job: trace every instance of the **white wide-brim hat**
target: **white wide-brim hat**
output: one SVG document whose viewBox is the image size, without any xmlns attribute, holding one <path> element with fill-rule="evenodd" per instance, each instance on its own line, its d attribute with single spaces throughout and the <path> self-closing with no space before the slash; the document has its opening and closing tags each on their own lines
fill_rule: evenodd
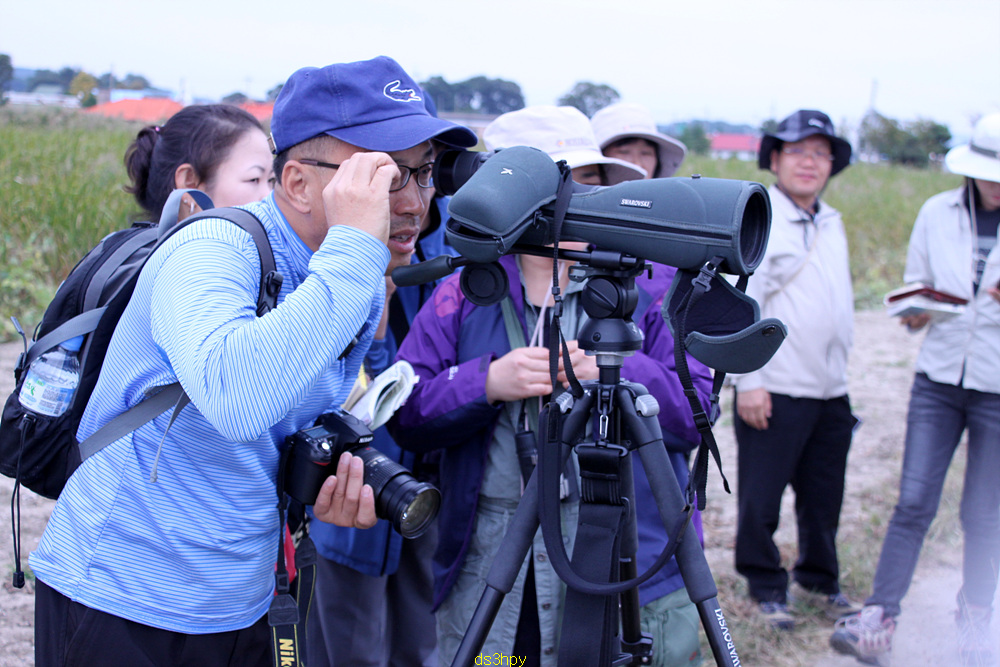
<svg viewBox="0 0 1000 667">
<path fill-rule="evenodd" d="M 1000 113 L 993 113 L 983 117 L 976 123 L 970 143 L 953 148 L 946 155 L 945 164 L 949 171 L 972 178 L 995 182 L 1000 182 Z"/>
<path fill-rule="evenodd" d="M 571 169 L 591 165 L 602 165 L 608 186 L 626 181 L 643 179 L 647 173 L 641 168 L 623 160 L 605 157 L 600 151 L 589 120 L 583 113 L 574 107 L 562 106 L 538 105 L 503 114 L 490 123 L 484 131 L 483 138 L 487 149 L 492 151 L 516 146 L 527 146 L 544 151 L 555 161 L 564 160 Z"/>
<path fill-rule="evenodd" d="M 653 177 L 670 177 L 677 171 L 686 154 L 686 146 L 680 141 L 659 132 L 650 112 L 642 105 L 630 103 L 617 103 L 596 112 L 590 122 L 599 146 L 602 151 L 608 146 L 622 139 L 633 138 L 645 139 L 655 144 L 658 151 L 658 168 Z"/>
</svg>

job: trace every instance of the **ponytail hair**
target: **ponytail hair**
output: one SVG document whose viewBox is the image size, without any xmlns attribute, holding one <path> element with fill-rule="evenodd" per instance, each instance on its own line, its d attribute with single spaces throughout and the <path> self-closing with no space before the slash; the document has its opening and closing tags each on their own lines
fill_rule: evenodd
<svg viewBox="0 0 1000 667">
<path fill-rule="evenodd" d="M 188 106 L 174 115 L 162 126 L 147 126 L 142 129 L 126 151 L 124 162 L 130 181 L 124 190 L 131 194 L 153 221 L 159 219 L 164 205 L 175 185 L 175 174 L 178 167 L 186 163 L 191 165 L 199 181 L 203 183 L 212 181 L 219 165 L 226 160 L 232 148 L 246 132 L 255 129 L 263 133 L 261 125 L 253 116 L 238 107 L 222 104 Z"/>
</svg>

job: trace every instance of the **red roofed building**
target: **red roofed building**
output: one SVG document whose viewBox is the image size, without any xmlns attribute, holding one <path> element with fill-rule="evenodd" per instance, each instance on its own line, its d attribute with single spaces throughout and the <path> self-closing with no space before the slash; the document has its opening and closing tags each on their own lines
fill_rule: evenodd
<svg viewBox="0 0 1000 667">
<path fill-rule="evenodd" d="M 85 113 L 92 113 L 108 117 L 151 124 L 163 123 L 184 107 L 181 103 L 165 98 L 144 98 L 140 99 L 126 99 L 97 105 L 84 110 Z"/>
<path fill-rule="evenodd" d="M 727 159 L 734 157 L 745 161 L 756 160 L 760 145 L 760 137 L 753 135 L 718 133 L 710 136 L 710 155 L 717 159 Z"/>
<path fill-rule="evenodd" d="M 167 98 L 124 99 L 97 105 L 83 111 L 87 113 L 94 113 L 108 117 L 141 122 L 145 124 L 161 124 L 165 122 L 173 115 L 183 108 L 182 104 Z M 266 125 L 273 113 L 273 102 L 261 102 L 247 101 L 238 106 Z"/>
<path fill-rule="evenodd" d="M 239 107 L 254 116 L 257 120 L 263 124 L 270 120 L 273 113 L 274 102 L 264 102 L 248 101 L 239 105 Z"/>
</svg>

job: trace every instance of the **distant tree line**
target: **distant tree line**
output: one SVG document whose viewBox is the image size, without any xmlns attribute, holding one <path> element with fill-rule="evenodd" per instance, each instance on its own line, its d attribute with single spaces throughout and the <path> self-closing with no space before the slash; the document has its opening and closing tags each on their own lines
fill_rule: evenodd
<svg viewBox="0 0 1000 667">
<path fill-rule="evenodd" d="M 685 123 L 682 131 L 676 136 L 687 148 L 689 152 L 698 155 L 706 155 L 710 152 L 711 142 L 704 124 L 700 122 Z"/>
<path fill-rule="evenodd" d="M 874 154 L 892 163 L 921 167 L 926 167 L 931 160 L 939 160 L 948 150 L 947 146 L 952 137 L 948 128 L 931 120 L 921 119 L 905 123 L 883 116 L 874 111 L 870 111 L 861 122 L 859 137 L 859 150 L 865 153 Z"/>
<path fill-rule="evenodd" d="M 439 75 L 420 83 L 421 88 L 430 96 L 439 112 L 466 112 L 497 115 L 520 109 L 525 106 L 524 97 L 518 84 L 503 79 L 478 76 L 460 82 L 449 83 Z"/>
<path fill-rule="evenodd" d="M 905 123 L 884 116 L 872 110 L 864 117 L 859 128 L 856 152 L 875 156 L 892 163 L 923 167 L 943 156 L 952 138 L 948 127 L 925 118 Z M 526 104 L 519 84 L 504 79 L 478 76 L 451 84 L 439 75 L 419 83 L 440 112 L 498 115 L 523 108 Z M 144 76 L 130 73 L 119 79 L 110 73 L 95 76 L 76 68 L 65 67 L 57 71 L 44 69 L 36 71 L 25 87 L 29 92 L 44 84 L 55 84 L 63 93 L 77 96 L 84 107 L 96 104 L 95 91 L 101 89 L 120 89 L 139 90 L 152 87 Z M 575 107 L 589 117 L 601 109 L 621 100 L 619 92 L 611 85 L 580 81 L 558 99 L 556 104 Z M 750 128 L 709 121 L 689 121 L 668 126 L 660 130 L 680 139 L 693 154 L 708 154 L 710 146 L 710 134 L 717 132 L 748 132 Z M 5 102 L 4 92 L 13 78 L 13 65 L 9 55 L 0 53 L 0 105 Z M 233 92 L 222 99 L 224 103 L 239 104 L 250 99 L 245 93 Z M 779 121 L 770 118 L 759 127 L 760 133 L 775 133 Z M 267 91 L 267 101 L 275 101 L 283 85 L 279 83 Z"/>
<path fill-rule="evenodd" d="M 54 86 L 63 94 L 73 95 L 79 98 L 83 106 L 91 106 L 97 102 L 94 93 L 97 89 L 118 89 L 141 90 L 152 87 L 149 81 L 143 76 L 131 73 L 122 78 L 115 77 L 111 72 L 99 76 L 95 76 L 78 68 L 64 67 L 57 71 L 46 69 L 35 70 L 32 76 L 25 84 L 25 91 L 34 92 L 41 86 Z M 14 76 L 13 64 L 9 54 L 0 54 L 0 105 L 6 101 L 5 94 Z"/>
<path fill-rule="evenodd" d="M 432 99 L 439 112 L 476 113 L 498 115 L 525 108 L 524 96 L 518 84 L 504 79 L 477 76 L 460 82 L 450 83 L 440 76 L 435 76 L 418 84 Z M 620 100 L 619 92 L 607 84 L 597 84 L 589 82 L 577 82 L 571 90 L 557 100 L 558 105 L 575 107 L 589 117 L 601 109 Z"/>
<path fill-rule="evenodd" d="M 571 106 L 577 108 L 589 118 L 602 109 L 620 101 L 621 97 L 616 89 L 606 84 L 596 84 L 589 82 L 577 82 L 569 92 L 559 98 L 558 104 L 562 106 Z"/>
<path fill-rule="evenodd" d="M 6 103 L 6 92 L 8 83 L 13 79 L 13 69 L 11 59 L 8 54 L 0 54 L 0 106 Z"/>
</svg>

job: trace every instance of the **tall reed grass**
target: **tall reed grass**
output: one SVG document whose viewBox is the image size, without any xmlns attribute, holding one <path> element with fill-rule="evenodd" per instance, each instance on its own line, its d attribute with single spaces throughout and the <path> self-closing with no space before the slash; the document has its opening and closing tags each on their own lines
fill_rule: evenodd
<svg viewBox="0 0 1000 667">
<path fill-rule="evenodd" d="M 59 283 L 85 252 L 106 234 L 128 224 L 128 218 L 138 207 L 122 188 L 127 182 L 123 162 L 124 152 L 139 126 L 62 110 L 15 110 L 0 107 L 0 280 L 0 340 L 11 338 L 14 330 L 9 318 L 16 314 L 24 327 L 34 327 Z"/>
</svg>

